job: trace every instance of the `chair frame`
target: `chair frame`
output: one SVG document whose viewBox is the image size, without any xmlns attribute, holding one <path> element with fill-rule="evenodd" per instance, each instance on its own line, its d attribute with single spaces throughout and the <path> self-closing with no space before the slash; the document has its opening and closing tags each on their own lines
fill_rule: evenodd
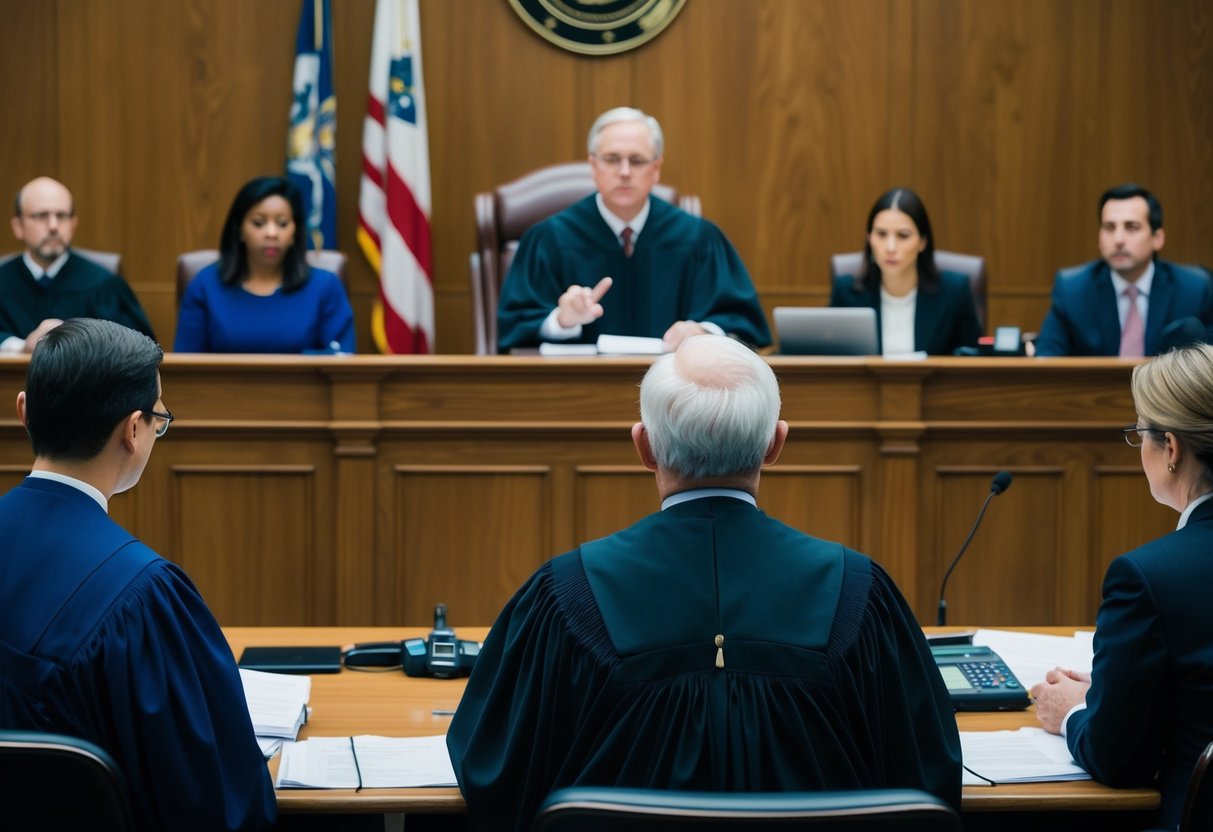
<svg viewBox="0 0 1213 832">
<path fill-rule="evenodd" d="M 1213 760 L 1213 741 L 1211 741 L 1196 760 L 1186 795 L 1180 823 L 1178 828 L 1179 832 L 1195 832 L 1199 829 L 1207 829 L 1209 822 L 1213 817 L 1213 776 L 1207 772 Z"/>
<path fill-rule="evenodd" d="M 96 828 L 119 830 L 134 830 L 135 824 L 125 778 L 117 765 L 107 752 L 92 742 L 78 738 L 60 734 L 12 730 L 0 730 L 0 757 L 23 758 L 46 761 L 53 759 L 64 761 L 65 775 L 87 775 L 103 794 L 112 815 L 97 818 Z M 32 829 L 51 828 L 53 818 L 34 814 L 38 821 L 29 824 L 17 823 L 13 815 L 6 815 L 5 823 L 16 823 L 15 829 Z M 47 783 L 48 789 L 61 791 L 66 782 L 61 778 L 55 782 Z M 30 807 L 35 814 L 44 807 Z"/>
<path fill-rule="evenodd" d="M 777 826 L 782 830 L 807 829 L 863 829 L 866 823 L 878 823 L 889 832 L 913 829 L 932 830 L 936 832 L 961 832 L 961 821 L 955 810 L 937 797 L 916 789 L 886 789 L 815 792 L 690 792 L 586 786 L 561 788 L 549 795 L 537 815 L 531 832 L 554 832 L 578 828 L 588 820 L 617 820 L 620 829 L 643 829 L 654 823 L 663 823 L 663 828 L 732 827 L 747 829 L 757 826 Z"/>
</svg>

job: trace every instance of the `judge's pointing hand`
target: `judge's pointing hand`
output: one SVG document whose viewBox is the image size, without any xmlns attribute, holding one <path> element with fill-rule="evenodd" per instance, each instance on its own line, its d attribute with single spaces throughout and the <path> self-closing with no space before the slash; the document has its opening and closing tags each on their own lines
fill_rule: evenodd
<svg viewBox="0 0 1213 832">
<path fill-rule="evenodd" d="M 593 322 L 604 314 L 603 308 L 599 302 L 613 284 L 612 277 L 604 277 L 592 288 L 576 285 L 572 286 L 562 294 L 558 301 L 557 322 L 561 327 L 568 328 Z"/>
</svg>

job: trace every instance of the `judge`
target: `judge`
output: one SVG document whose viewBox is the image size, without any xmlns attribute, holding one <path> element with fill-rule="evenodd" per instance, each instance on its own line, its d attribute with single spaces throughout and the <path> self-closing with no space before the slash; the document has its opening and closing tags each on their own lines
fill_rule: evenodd
<svg viewBox="0 0 1213 832">
<path fill-rule="evenodd" d="M 756 505 L 761 467 L 776 461 L 787 437 L 776 378 L 764 361 L 731 338 L 697 335 L 654 363 L 640 386 L 641 421 L 631 431 L 641 462 L 654 473 L 663 509 L 620 532 L 586 544 L 543 565 L 509 601 L 488 635 L 448 733 L 448 749 L 475 828 L 526 829 L 544 797 L 556 787 L 588 785 L 719 791 L 774 791 L 900 787 L 925 789 L 958 807 L 961 775 L 959 738 L 949 697 L 915 617 L 888 575 L 874 561 L 837 543 L 812 538 L 765 515 Z"/>
<path fill-rule="evenodd" d="M 0 353 L 31 352 L 42 335 L 69 317 L 89 317 L 111 320 L 152 336 L 152 328 L 136 296 L 122 277 L 75 253 L 70 248 L 78 222 L 72 194 L 62 183 L 47 177 L 38 177 L 22 187 L 15 199 L 15 215 L 11 222 L 12 233 L 26 248 L 21 256 L 11 258 L 0 266 Z"/>
<path fill-rule="evenodd" d="M 609 110 L 596 120 L 588 136 L 589 161 L 597 192 L 526 231 L 502 288 L 499 309 L 499 347 L 502 352 L 546 342 L 593 343 L 602 334 L 659 337 L 669 352 L 691 334 L 730 334 L 755 347 L 771 344 L 770 333 L 750 275 L 733 247 L 717 226 L 650 195 L 659 180 L 663 159 L 663 135 L 657 120 L 636 109 L 623 107 Z"/>
</svg>

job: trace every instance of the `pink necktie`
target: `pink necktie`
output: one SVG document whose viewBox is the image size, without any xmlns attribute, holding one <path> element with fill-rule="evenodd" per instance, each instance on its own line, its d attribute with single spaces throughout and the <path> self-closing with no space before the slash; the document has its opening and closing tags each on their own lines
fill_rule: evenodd
<svg viewBox="0 0 1213 832">
<path fill-rule="evenodd" d="M 625 227 L 620 234 L 623 244 L 623 252 L 626 257 L 631 257 L 634 250 L 633 237 L 634 231 L 629 227 Z"/>
<path fill-rule="evenodd" d="M 1119 355 L 1123 357 L 1144 357 L 1144 324 L 1136 302 L 1139 291 L 1135 285 L 1130 285 L 1124 291 L 1129 300 L 1129 306 L 1122 330 Z"/>
</svg>

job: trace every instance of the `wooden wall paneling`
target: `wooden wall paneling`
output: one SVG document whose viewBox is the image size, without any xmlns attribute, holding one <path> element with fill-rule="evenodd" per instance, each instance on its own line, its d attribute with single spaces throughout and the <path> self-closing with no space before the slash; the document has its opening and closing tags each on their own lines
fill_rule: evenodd
<svg viewBox="0 0 1213 832">
<path fill-rule="evenodd" d="M 290 625 L 313 624 L 313 572 L 318 554 L 313 525 L 307 521 L 315 511 L 316 470 L 308 465 L 179 465 L 172 467 L 175 502 L 173 524 L 176 534 L 173 559 L 190 575 L 219 621 L 227 626 L 251 626 L 275 623 Z"/>
<path fill-rule="evenodd" d="M 1056 622 L 1055 601 L 1059 591 L 1057 554 L 1064 520 L 1064 485 L 1063 468 L 1012 471 L 1017 484 L 995 499 L 969 548 L 949 580 L 946 592 L 949 624 L 1015 625 L 1039 621 Z M 934 493 L 929 499 L 934 508 L 932 522 L 938 531 L 935 538 L 942 543 L 934 552 L 923 552 L 923 559 L 935 562 L 940 581 L 972 525 L 997 467 L 983 469 L 935 469 Z M 933 610 L 939 587 L 937 580 L 931 590 Z M 1064 620 L 1081 624 L 1072 617 Z"/>
<path fill-rule="evenodd" d="M 770 516 L 815 537 L 839 542 L 859 551 L 865 551 L 865 534 L 864 468 L 860 465 L 804 465 L 779 462 L 763 471 L 759 495 L 759 506 Z"/>
<path fill-rule="evenodd" d="M 61 156 L 58 99 L 59 78 L 58 31 L 59 4 L 10 2 L 3 6 L 6 39 L 5 49 L 0 51 L 0 98 L 10 126 L 0 144 L 0 169 L 3 173 L 0 195 L 3 199 L 3 216 L 11 216 L 11 200 L 18 187 L 38 175 L 58 175 Z M 0 247 L 5 252 L 17 249 L 19 245 L 6 230 L 0 233 L 5 241 Z"/>
<path fill-rule="evenodd" d="M 433 233 L 438 349 L 444 353 L 471 353 L 472 347 L 467 257 L 475 248 L 473 196 L 544 165 L 584 158 L 584 139 L 590 123 L 582 118 L 580 98 L 594 82 L 588 67 L 598 63 L 553 47 L 531 32 L 506 3 L 459 0 L 455 2 L 422 2 L 423 45 L 430 125 L 430 147 L 433 188 Z"/>
<path fill-rule="evenodd" d="M 402 566 L 397 574 L 395 623 L 406 625 L 432 625 L 434 604 L 446 603 L 452 625 L 493 622 L 505 602 L 535 569 L 553 554 L 550 527 L 550 465 L 493 465 L 444 466 L 402 465 L 395 467 L 395 486 L 390 499 L 395 527 L 394 550 Z"/>
<path fill-rule="evenodd" d="M 1114 558 L 1174 530 L 1179 516 L 1175 511 L 1154 501 L 1150 494 L 1149 484 L 1140 466 L 1097 465 L 1091 472 L 1092 497 L 1088 521 L 1091 544 L 1087 550 L 1091 556 L 1086 565 L 1089 582 L 1081 596 L 1087 605 L 1087 620 L 1094 621 L 1101 595 L 1102 582 L 1108 566 Z"/>
<path fill-rule="evenodd" d="M 922 0 L 916 20 L 914 141 L 917 149 L 914 172 L 931 215 L 938 247 L 986 256 L 993 297 L 1005 289 L 1033 293 L 1046 300 L 1054 270 L 1096 255 L 1093 203 L 1106 184 L 1093 188 L 1089 183 L 1108 126 L 1091 107 L 1088 97 L 1099 87 L 1104 58 L 1098 23 L 1108 6 L 1094 1 L 1055 4 L 1045 0 L 992 6 Z M 1027 309 L 995 306 L 999 322 L 1035 331 L 1042 319 Z M 1031 316 L 1020 319 L 1000 316 L 1018 313 Z"/>
<path fill-rule="evenodd" d="M 631 465 L 603 466 L 575 466 L 576 486 L 574 540 L 569 547 L 577 546 L 583 542 L 607 536 L 636 522 L 660 509 L 660 500 L 653 474 L 638 463 Z"/>
<path fill-rule="evenodd" d="M 1103 68 L 1101 93 L 1117 104 L 1099 111 L 1106 129 L 1100 138 L 1107 146 L 1106 167 L 1098 171 L 1109 185 L 1125 181 L 1141 181 L 1158 196 L 1164 208 L 1167 243 L 1162 256 L 1182 262 L 1213 263 L 1208 244 L 1208 230 L 1213 222 L 1213 204 L 1206 184 L 1213 179 L 1213 116 L 1207 103 L 1213 90 L 1213 46 L 1208 35 L 1213 24 L 1213 12 L 1208 3 L 1179 2 L 1106 7 L 1102 19 L 1107 60 Z M 1139 60 L 1126 60 L 1126 56 L 1139 55 L 1146 44 L 1157 44 L 1158 51 Z M 1092 196 L 1091 217 L 1095 209 L 1095 198 L 1105 183 Z M 1161 129 L 1141 129 L 1149 124 Z"/>
</svg>

